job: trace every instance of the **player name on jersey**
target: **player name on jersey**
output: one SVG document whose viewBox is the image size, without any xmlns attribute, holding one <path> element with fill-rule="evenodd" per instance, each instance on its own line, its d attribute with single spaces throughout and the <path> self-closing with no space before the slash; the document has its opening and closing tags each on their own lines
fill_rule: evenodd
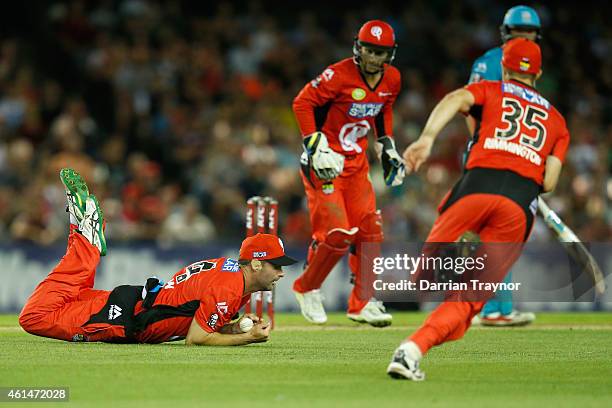
<svg viewBox="0 0 612 408">
<path fill-rule="evenodd" d="M 535 152 L 529 148 L 525 146 L 505 140 L 501 139 L 487 138 L 484 143 L 484 149 L 491 150 L 501 150 L 506 152 L 511 153 L 520 157 L 528 160 L 532 163 L 538 166 L 542 164 L 542 158 Z"/>
</svg>

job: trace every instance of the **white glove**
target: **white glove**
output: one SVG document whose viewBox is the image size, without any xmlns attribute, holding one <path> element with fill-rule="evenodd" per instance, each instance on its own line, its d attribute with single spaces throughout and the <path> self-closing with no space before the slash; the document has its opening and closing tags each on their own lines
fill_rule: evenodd
<svg viewBox="0 0 612 408">
<path fill-rule="evenodd" d="M 316 132 L 304 138 L 304 145 L 308 154 L 311 159 L 311 165 L 317 177 L 322 180 L 332 180 L 342 173 L 345 159 L 343 155 L 332 150 L 329 146 L 326 136 L 321 132 Z"/>
<path fill-rule="evenodd" d="M 385 136 L 378 139 L 375 145 L 375 148 L 382 164 L 384 179 L 386 185 L 394 187 L 402 184 L 405 176 L 405 162 L 399 155 L 396 149 L 394 141 L 391 137 Z"/>
</svg>

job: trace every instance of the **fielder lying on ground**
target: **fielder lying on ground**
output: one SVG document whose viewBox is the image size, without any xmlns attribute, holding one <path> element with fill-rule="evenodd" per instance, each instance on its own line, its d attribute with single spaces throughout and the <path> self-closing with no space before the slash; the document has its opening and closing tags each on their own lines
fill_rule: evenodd
<svg viewBox="0 0 612 408">
<path fill-rule="evenodd" d="M 268 341 L 271 325 L 254 315 L 246 315 L 256 324 L 244 334 L 239 326 L 244 317 L 233 323 L 229 323 L 255 291 L 270 290 L 283 275 L 282 267 L 296 263 L 293 259 L 285 255 L 282 243 L 278 237 L 267 234 L 258 234 L 244 240 L 240 249 L 239 260 L 220 258 L 198 261 L 180 270 L 165 284 L 156 278 L 150 278 L 144 286 L 121 285 L 110 291 L 93 289 L 96 269 L 101 256 L 106 254 L 103 213 L 95 196 L 91 195 L 81 176 L 72 169 L 62 169 L 60 177 L 66 188 L 71 224 L 66 254 L 55 268 L 38 286 L 25 305 L 19 317 L 20 326 L 30 334 L 69 341 L 97 341 L 115 343 L 156 343 L 184 339 L 187 345 L 240 345 Z"/>
</svg>

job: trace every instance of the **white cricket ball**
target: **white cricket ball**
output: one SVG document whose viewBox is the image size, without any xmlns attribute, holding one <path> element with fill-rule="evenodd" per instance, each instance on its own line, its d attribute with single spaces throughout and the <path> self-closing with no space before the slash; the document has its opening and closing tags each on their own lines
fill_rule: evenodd
<svg viewBox="0 0 612 408">
<path fill-rule="evenodd" d="M 239 326 L 240 326 L 241 331 L 245 333 L 250 331 L 254 325 L 253 321 L 249 318 L 248 317 L 244 317 L 240 322 Z"/>
</svg>

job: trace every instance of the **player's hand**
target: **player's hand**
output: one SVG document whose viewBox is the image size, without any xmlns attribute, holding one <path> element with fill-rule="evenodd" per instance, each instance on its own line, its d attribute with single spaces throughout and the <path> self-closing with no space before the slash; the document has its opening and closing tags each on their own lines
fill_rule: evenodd
<svg viewBox="0 0 612 408">
<path fill-rule="evenodd" d="M 417 171 L 420 167 L 430 156 L 433 143 L 433 139 L 425 138 L 421 137 L 415 142 L 406 148 L 403 154 L 403 157 L 405 161 L 407 170 L 408 173 L 412 172 Z"/>
<path fill-rule="evenodd" d="M 244 314 L 238 321 L 239 324 L 241 320 L 245 318 L 248 318 L 253 321 L 254 324 L 258 323 L 263 320 L 258 316 L 256 314 L 250 313 L 246 313 L 248 314 Z"/>
<path fill-rule="evenodd" d="M 316 132 L 304 138 L 304 145 L 309 156 L 310 155 L 312 167 L 317 177 L 322 180 L 332 180 L 342 173 L 344 165 L 344 156 L 332 150 L 329 146 L 326 136 L 321 132 Z"/>
<path fill-rule="evenodd" d="M 255 324 L 251 330 L 247 333 L 251 336 L 251 343 L 256 343 L 265 342 L 269 339 L 271 328 L 270 322 L 265 322 L 262 320 Z"/>
<path fill-rule="evenodd" d="M 386 185 L 395 187 L 401 185 L 405 176 L 405 164 L 403 159 L 399 156 L 393 139 L 387 135 L 378 139 L 375 145 L 375 148 L 382 163 L 384 179 Z"/>
</svg>

